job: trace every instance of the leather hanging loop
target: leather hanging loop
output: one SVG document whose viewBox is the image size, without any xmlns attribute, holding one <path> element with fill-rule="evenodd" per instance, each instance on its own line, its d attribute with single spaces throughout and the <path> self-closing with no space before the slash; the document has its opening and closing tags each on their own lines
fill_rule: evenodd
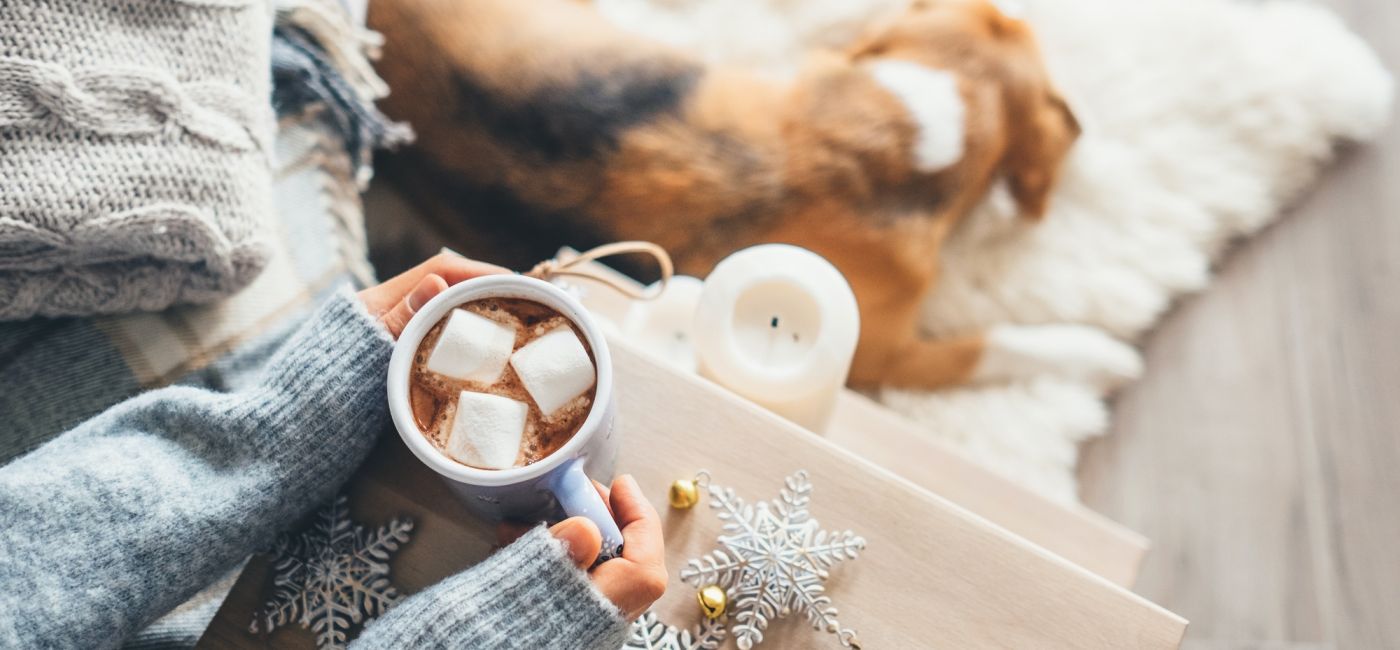
<svg viewBox="0 0 1400 650">
<path fill-rule="evenodd" d="M 648 300 L 658 297 L 666 288 L 674 272 L 672 260 L 667 252 L 657 244 L 641 241 L 623 241 L 598 246 L 561 263 L 557 258 L 542 261 L 524 275 L 547 281 L 557 277 L 579 277 L 602 283 L 633 299 Z M 660 281 L 646 290 L 639 290 L 632 286 L 620 284 L 605 274 L 592 270 L 585 264 L 610 256 L 636 253 L 648 254 L 655 258 L 660 268 Z"/>
</svg>

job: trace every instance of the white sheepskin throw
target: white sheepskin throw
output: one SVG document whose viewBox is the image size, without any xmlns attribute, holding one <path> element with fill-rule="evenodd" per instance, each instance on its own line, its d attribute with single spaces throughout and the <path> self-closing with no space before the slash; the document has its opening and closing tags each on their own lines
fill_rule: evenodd
<svg viewBox="0 0 1400 650">
<path fill-rule="evenodd" d="M 1258 231 L 1311 182 L 1338 140 L 1364 140 L 1376 134 L 1390 118 L 1393 81 L 1372 51 L 1329 12 L 1310 3 L 1290 0 L 1257 3 L 1234 0 L 1007 0 L 1003 6 L 1034 24 L 1041 39 L 1050 69 L 1086 129 L 1042 225 L 1017 221 L 1004 197 L 992 196 L 953 238 L 944 254 L 941 282 L 926 302 L 923 324 L 931 334 L 951 334 L 1006 324 L 1081 324 L 1132 343 L 1155 323 L 1178 295 L 1205 287 L 1212 264 L 1230 240 Z M 1075 467 L 1080 443 L 1106 431 L 1105 392 L 1086 383 L 1047 377 L 1027 382 L 974 386 L 929 393 L 884 389 L 877 397 L 921 424 L 928 435 L 948 442 L 1052 498 L 1076 501 Z M 809 47 L 842 44 L 873 19 L 899 11 L 904 3 L 882 0 L 599 0 L 602 11 L 623 26 L 693 50 L 711 61 L 749 64 L 778 76 L 791 73 Z"/>
</svg>

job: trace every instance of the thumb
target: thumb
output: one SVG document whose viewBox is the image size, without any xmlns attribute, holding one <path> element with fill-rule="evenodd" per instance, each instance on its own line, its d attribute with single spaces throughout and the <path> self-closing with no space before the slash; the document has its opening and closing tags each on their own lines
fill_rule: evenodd
<svg viewBox="0 0 1400 650">
<path fill-rule="evenodd" d="M 447 288 L 447 282 L 440 276 L 436 274 L 427 274 L 419 282 L 410 292 L 382 317 L 382 321 L 391 334 L 396 338 L 400 335 L 413 315 L 434 297 Z"/>
<path fill-rule="evenodd" d="M 602 539 L 600 531 L 594 523 L 586 518 L 576 516 L 565 520 L 551 527 L 550 532 L 555 538 L 563 541 L 570 557 L 577 566 L 582 569 L 588 569 L 595 561 L 600 551 Z"/>
</svg>

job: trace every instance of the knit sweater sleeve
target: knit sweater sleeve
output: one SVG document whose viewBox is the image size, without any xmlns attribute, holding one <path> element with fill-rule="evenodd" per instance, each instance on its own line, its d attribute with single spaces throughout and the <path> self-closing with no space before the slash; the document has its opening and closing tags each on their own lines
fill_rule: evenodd
<svg viewBox="0 0 1400 650">
<path fill-rule="evenodd" d="M 408 648 L 548 648 L 564 650 L 616 650 L 625 642 L 629 625 L 618 610 L 591 585 L 586 574 L 575 567 L 561 543 L 541 525 L 479 564 L 405 600 L 381 618 L 368 625 L 352 646 L 352 650 L 370 650 Z"/>
<path fill-rule="evenodd" d="M 53 648 L 114 646 L 203 587 L 314 507 L 328 500 L 366 455 L 385 422 L 384 378 L 392 341 L 348 290 L 338 293 L 288 339 L 253 386 L 230 393 L 177 385 L 144 393 L 110 409 L 0 469 L 0 647 Z"/>
</svg>

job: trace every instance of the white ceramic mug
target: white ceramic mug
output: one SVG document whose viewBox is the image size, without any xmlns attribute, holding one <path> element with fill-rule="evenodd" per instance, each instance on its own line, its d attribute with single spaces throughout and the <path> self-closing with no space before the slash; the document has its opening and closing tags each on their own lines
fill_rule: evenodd
<svg viewBox="0 0 1400 650">
<path fill-rule="evenodd" d="M 577 300 L 552 284 L 521 275 L 493 275 L 468 280 L 445 290 L 420 309 L 407 324 L 396 343 L 388 368 L 387 393 L 393 422 L 405 444 L 417 458 L 440 475 L 473 512 L 489 520 L 513 519 L 526 521 L 557 516 L 560 509 L 566 516 L 583 516 L 592 520 L 603 534 L 600 561 L 621 554 L 622 536 L 606 505 L 590 481 L 590 476 L 606 483 L 612 475 L 619 440 L 614 425 L 613 372 L 611 358 L 601 329 Z M 409 399 L 409 383 L 415 354 L 427 332 L 455 307 L 484 298 L 518 298 L 536 302 L 554 309 L 578 325 L 594 355 L 597 379 L 593 405 L 582 426 L 567 443 L 547 457 L 529 465 L 501 470 L 480 469 L 456 462 L 430 443 L 416 424 Z"/>
</svg>

